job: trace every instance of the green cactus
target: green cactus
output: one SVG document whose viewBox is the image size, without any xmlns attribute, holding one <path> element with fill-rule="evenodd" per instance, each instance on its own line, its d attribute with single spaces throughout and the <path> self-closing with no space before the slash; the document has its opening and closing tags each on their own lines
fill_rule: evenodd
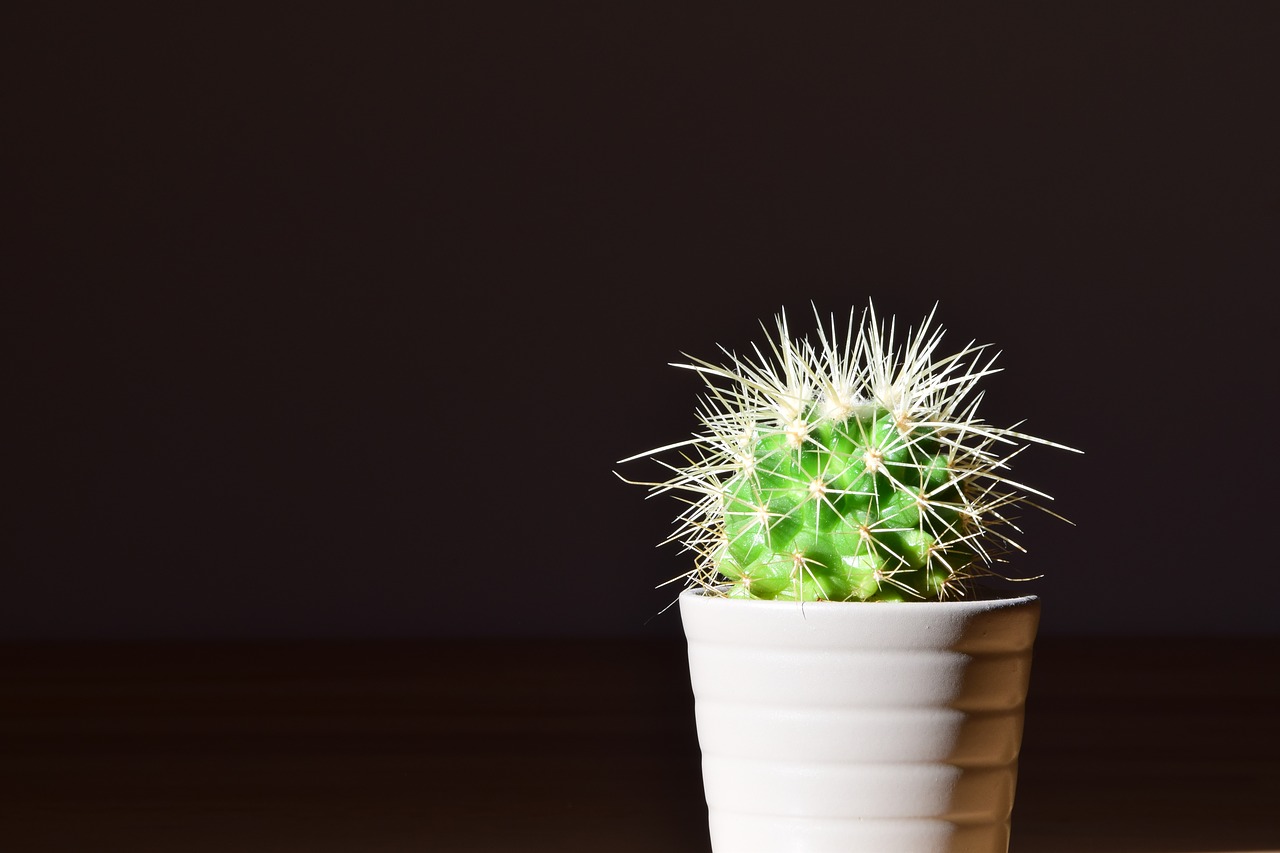
<svg viewBox="0 0 1280 853">
<path fill-rule="evenodd" d="M 971 593 L 975 578 L 1003 574 L 994 568 L 1016 544 L 1009 508 L 1042 494 L 1009 479 L 1010 460 L 1031 442 L 1069 449 L 1007 428 L 991 427 L 977 417 L 977 381 L 996 371 L 987 345 L 970 345 L 949 357 L 935 355 L 943 333 L 931 314 L 896 347 L 894 322 L 883 324 L 869 307 L 859 318 L 852 311 L 842 336 L 833 318 L 825 329 L 820 318 L 816 341 L 790 338 L 785 312 L 776 315 L 777 334 L 749 357 L 730 356 L 728 367 L 699 360 L 677 366 L 697 371 L 709 387 L 697 414 L 703 430 L 691 439 L 629 458 L 653 457 L 671 473 L 667 480 L 647 483 L 652 493 L 680 492 L 688 496 L 671 539 L 695 555 L 694 565 L 683 580 L 731 597 L 800 600 L 871 601 L 940 600 Z M 663 462 L 662 456 L 680 448 L 681 464 Z"/>
</svg>

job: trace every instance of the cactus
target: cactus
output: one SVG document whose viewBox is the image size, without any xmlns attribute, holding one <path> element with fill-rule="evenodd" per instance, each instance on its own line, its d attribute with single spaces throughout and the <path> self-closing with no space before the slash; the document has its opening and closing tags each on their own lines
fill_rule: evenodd
<svg viewBox="0 0 1280 853">
<path fill-rule="evenodd" d="M 977 417 L 979 380 L 997 371 L 989 346 L 971 343 L 957 354 L 938 356 L 943 331 L 931 314 L 897 346 L 895 322 L 883 323 L 869 306 L 860 317 L 852 310 L 844 331 L 818 317 L 817 340 L 790 337 L 785 310 L 776 316 L 776 335 L 746 358 L 721 348 L 730 361 L 724 366 L 697 359 L 676 366 L 699 372 L 708 387 L 696 414 L 703 430 L 687 440 L 639 454 L 622 462 L 651 457 L 668 471 L 667 480 L 643 483 L 654 494 L 680 492 L 686 505 L 669 540 L 694 555 L 694 567 L 678 578 L 714 593 L 740 598 L 852 601 L 943 600 L 972 593 L 976 578 L 1006 575 L 995 568 L 1017 545 L 1011 507 L 1049 497 L 1010 479 L 1010 461 L 1032 442 L 1070 449 L 1008 428 L 990 426 Z M 676 449 L 683 453 L 679 465 L 662 458 Z"/>
</svg>

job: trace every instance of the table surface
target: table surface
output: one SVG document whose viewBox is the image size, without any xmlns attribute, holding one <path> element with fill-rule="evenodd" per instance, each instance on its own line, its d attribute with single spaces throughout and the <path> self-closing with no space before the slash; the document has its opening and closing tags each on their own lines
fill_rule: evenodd
<svg viewBox="0 0 1280 853">
<path fill-rule="evenodd" d="M 0 850 L 10 853 L 356 852 L 504 853 L 510 851 L 697 853 L 709 848 L 683 642 L 586 639 L 523 640 L 186 644 L 11 645 L 0 647 L 8 677 L 0 688 Z M 1280 851 L 1280 639 L 1041 639 L 1035 652 L 1011 853 L 1255 853 Z"/>
</svg>

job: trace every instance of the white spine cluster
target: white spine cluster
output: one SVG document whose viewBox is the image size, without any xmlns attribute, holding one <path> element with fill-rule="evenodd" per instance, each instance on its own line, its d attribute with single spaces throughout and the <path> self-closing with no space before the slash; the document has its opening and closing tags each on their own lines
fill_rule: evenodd
<svg viewBox="0 0 1280 853">
<path fill-rule="evenodd" d="M 700 373 L 708 386 L 696 413 L 702 430 L 689 439 L 642 453 L 623 462 L 651 456 L 670 472 L 664 481 L 643 483 L 654 494 L 677 492 L 686 505 L 669 540 L 695 555 L 694 567 L 675 579 L 716 590 L 729 578 L 749 590 L 753 577 L 739 565 L 726 570 L 731 551 L 730 526 L 755 530 L 761 539 L 784 518 L 818 518 L 845 511 L 848 535 L 873 543 L 887 532 L 912 533 L 912 529 L 876 520 L 885 494 L 850 486 L 847 472 L 835 469 L 831 458 L 883 479 L 885 488 L 907 491 L 918 508 L 920 539 L 927 539 L 914 562 L 919 570 L 946 579 L 927 589 L 929 596 L 964 594 L 966 581 L 986 573 L 1010 549 L 1023 550 L 1012 537 L 1019 532 L 1007 512 L 1009 506 L 1048 496 L 1009 478 L 1009 462 L 1031 442 L 1070 449 L 1008 428 L 994 427 L 979 419 L 977 382 L 997 371 L 989 346 L 971 343 L 952 355 L 938 354 L 943 332 L 930 313 L 917 328 L 899 337 L 895 322 L 883 323 L 869 306 L 860 316 L 852 310 L 843 330 L 819 317 L 816 341 L 791 336 L 784 311 L 775 317 L 776 332 L 744 357 L 720 347 L 727 360 L 723 365 L 697 359 L 676 366 Z M 795 499 L 730 510 L 725 488 L 761 477 L 762 447 L 773 436 L 767 452 L 825 459 L 822 469 L 796 477 Z M 927 489 L 899 482 L 904 471 L 918 481 L 929 460 L 916 450 L 927 446 L 933 459 L 946 458 L 945 480 Z M 847 436 L 863 429 L 865 450 L 855 459 L 842 458 L 828 442 L 835 429 Z M 912 561 L 904 556 L 874 569 L 873 583 L 895 585 L 893 576 Z M 797 573 L 811 573 L 809 557 L 798 547 L 788 552 Z M 865 424 L 877 418 L 894 426 L 875 439 L 866 436 Z M 846 502 L 869 507 L 864 518 L 841 507 Z M 898 584 L 914 597 L 925 597 L 918 586 Z M 680 462 L 665 462 L 662 456 L 679 450 Z M 746 517 L 736 525 L 727 524 L 733 514 Z M 963 553 L 966 563 L 957 564 L 954 555 Z M 862 557 L 842 557 L 850 565 Z M 896 556 L 891 546 L 879 550 Z"/>
</svg>

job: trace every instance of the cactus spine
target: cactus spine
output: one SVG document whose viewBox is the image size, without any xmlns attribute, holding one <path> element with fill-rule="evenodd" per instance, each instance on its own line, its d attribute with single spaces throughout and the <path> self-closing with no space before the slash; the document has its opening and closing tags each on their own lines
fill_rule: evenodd
<svg viewBox="0 0 1280 853">
<path fill-rule="evenodd" d="M 970 345 L 951 356 L 936 354 L 943 333 L 931 314 L 897 345 L 895 323 L 883 324 L 869 307 L 859 318 L 853 311 L 842 334 L 833 316 L 825 329 L 820 316 L 816 342 L 790 337 L 785 311 L 776 316 L 777 333 L 748 357 L 730 356 L 727 366 L 699 360 L 676 366 L 698 371 L 708 387 L 697 413 L 702 430 L 691 439 L 638 455 L 656 458 L 671 475 L 662 482 L 645 483 L 653 493 L 681 492 L 687 500 L 671 539 L 695 555 L 694 564 L 683 580 L 736 598 L 849 601 L 940 600 L 969 593 L 973 579 L 998 573 L 994 567 L 1010 549 L 1020 550 L 1008 508 L 1042 494 L 1009 479 L 1009 461 L 1030 443 L 1053 444 L 1008 428 L 990 426 L 977 417 L 979 379 L 996 371 L 988 345 Z M 681 464 L 663 462 L 662 455 L 681 449 Z"/>
</svg>

